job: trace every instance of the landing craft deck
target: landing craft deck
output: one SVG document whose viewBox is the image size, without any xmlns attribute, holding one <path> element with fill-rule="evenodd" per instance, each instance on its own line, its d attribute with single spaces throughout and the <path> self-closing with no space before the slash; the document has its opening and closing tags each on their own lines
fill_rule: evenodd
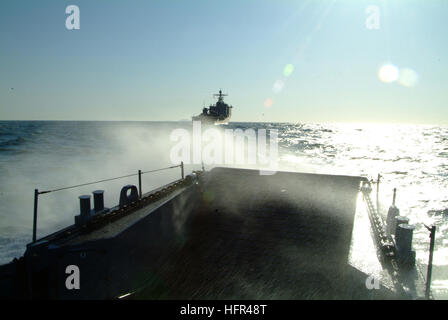
<svg viewBox="0 0 448 320">
<path fill-rule="evenodd" d="M 269 176 L 260 174 L 257 170 L 216 168 L 208 172 L 197 172 L 178 182 L 154 198 L 155 192 L 149 193 L 129 206 L 116 210 L 116 219 L 108 219 L 109 212 L 93 224 L 74 228 L 71 236 L 60 232 L 29 246 L 24 258 L 19 262 L 3 267 L 1 285 L 3 295 L 7 286 L 20 297 L 104 299 L 122 297 L 136 299 L 353 299 L 416 298 L 422 296 L 421 286 L 414 285 L 411 291 L 396 290 L 405 282 L 397 283 L 381 257 L 381 252 L 369 222 L 369 214 L 360 186 L 367 180 L 361 177 L 282 172 Z M 65 268 L 70 265 L 78 266 L 82 275 L 79 290 L 67 290 Z M 365 281 L 371 276 L 379 278 L 379 288 L 368 288 Z M 31 283 L 31 290 L 16 280 L 19 273 Z M 7 279 L 7 273 L 16 275 L 13 281 Z M 417 277 L 412 283 L 421 283 L 422 279 Z"/>
<path fill-rule="evenodd" d="M 176 291 L 169 294 L 167 298 L 226 299 L 306 299 L 362 298 L 367 294 L 361 274 L 347 264 L 353 222 L 351 218 L 355 210 L 355 202 L 353 198 L 357 194 L 360 177 L 337 177 L 313 175 L 295 175 L 293 180 L 288 178 L 289 173 L 278 173 L 274 176 L 259 176 L 258 171 L 214 169 L 204 186 L 204 201 L 195 220 L 189 242 L 163 270 L 170 287 L 176 287 Z M 138 298 L 155 297 L 150 287 L 138 294 Z"/>
</svg>

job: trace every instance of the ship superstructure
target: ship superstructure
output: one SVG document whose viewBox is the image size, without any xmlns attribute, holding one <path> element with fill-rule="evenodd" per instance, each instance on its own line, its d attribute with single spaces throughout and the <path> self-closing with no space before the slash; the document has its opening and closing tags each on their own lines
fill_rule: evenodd
<svg viewBox="0 0 448 320">
<path fill-rule="evenodd" d="M 231 116 L 232 106 L 225 103 L 223 97 L 228 95 L 222 93 L 221 89 L 218 94 L 214 94 L 214 98 L 215 97 L 219 98 L 215 105 L 210 105 L 208 108 L 204 107 L 201 114 L 192 118 L 193 121 L 199 121 L 212 124 L 227 124 Z"/>
</svg>

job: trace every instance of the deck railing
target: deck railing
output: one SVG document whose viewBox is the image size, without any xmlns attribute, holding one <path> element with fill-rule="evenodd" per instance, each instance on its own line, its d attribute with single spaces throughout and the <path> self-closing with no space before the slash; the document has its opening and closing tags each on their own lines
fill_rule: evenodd
<svg viewBox="0 0 448 320">
<path fill-rule="evenodd" d="M 181 164 L 173 166 L 157 169 L 145 171 L 140 170 L 136 173 L 122 176 L 105 179 L 75 185 L 56 188 L 44 191 L 40 191 L 37 189 L 34 190 L 34 200 L 33 223 L 33 242 L 36 242 L 37 234 L 37 227 L 38 209 L 39 195 L 47 194 L 64 190 L 72 189 L 95 184 L 136 176 L 138 176 L 138 187 L 139 197 L 141 198 L 143 193 L 142 190 L 142 175 L 171 169 L 181 167 L 181 178 L 184 179 L 184 164 L 182 161 Z"/>
</svg>

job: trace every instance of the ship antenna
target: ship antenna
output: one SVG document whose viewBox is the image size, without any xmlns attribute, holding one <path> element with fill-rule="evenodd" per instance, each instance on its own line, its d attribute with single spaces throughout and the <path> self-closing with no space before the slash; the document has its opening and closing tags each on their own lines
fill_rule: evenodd
<svg viewBox="0 0 448 320">
<path fill-rule="evenodd" d="M 218 94 L 215 94 L 212 96 L 217 97 L 218 97 L 218 101 L 222 102 L 223 101 L 223 97 L 227 95 L 228 94 L 223 94 L 222 91 L 222 89 L 220 89 Z"/>
</svg>

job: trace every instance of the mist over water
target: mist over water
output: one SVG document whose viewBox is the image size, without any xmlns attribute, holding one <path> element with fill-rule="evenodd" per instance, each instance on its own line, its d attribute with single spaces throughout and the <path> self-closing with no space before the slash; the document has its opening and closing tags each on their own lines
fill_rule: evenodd
<svg viewBox="0 0 448 320">
<path fill-rule="evenodd" d="M 171 166 L 169 155 L 170 142 L 169 133 L 174 125 L 160 123 L 110 122 L 0 122 L 0 174 L 1 178 L 0 193 L 0 263 L 4 263 L 22 254 L 26 243 L 30 242 L 32 233 L 32 221 L 34 189 L 42 191 L 137 173 L 139 169 L 143 171 Z M 120 189 L 127 184 L 137 185 L 138 177 L 134 176 L 113 181 L 41 195 L 39 196 L 38 237 L 44 236 L 60 228 L 73 224 L 75 215 L 79 214 L 79 195 L 88 194 L 97 189 L 105 189 L 105 207 L 112 207 L 118 204 Z M 143 175 L 142 181 L 144 193 L 181 177 L 180 167 L 170 170 Z"/>
<path fill-rule="evenodd" d="M 376 179 L 377 174 L 381 173 L 380 193 L 383 215 L 391 204 L 393 187 L 398 189 L 397 204 L 402 215 L 408 216 L 416 228 L 414 235 L 414 246 L 419 261 L 426 266 L 429 237 L 423 223 L 437 225 L 436 250 L 434 255 L 433 288 L 437 298 L 448 298 L 448 238 L 446 234 L 448 227 L 448 196 L 446 192 L 448 185 L 448 128 L 437 126 L 353 124 L 290 124 L 268 123 L 231 123 L 218 129 L 277 129 L 279 136 L 279 170 L 367 176 Z M 140 169 L 144 171 L 171 166 L 170 151 L 175 142 L 170 141 L 170 134 L 174 129 L 183 128 L 191 131 L 191 122 L 38 122 L 17 121 L 0 123 L 0 263 L 5 263 L 23 254 L 26 243 L 30 242 L 31 236 L 34 189 L 46 190 L 135 173 Z M 127 184 L 137 184 L 137 176 L 39 196 L 38 238 L 63 227 L 73 224 L 75 215 L 79 212 L 79 195 L 88 194 L 97 189 L 105 189 L 105 207 L 118 205 L 120 188 Z M 143 175 L 143 192 L 149 191 L 161 185 L 180 178 L 180 168 Z M 199 164 L 185 166 L 186 173 L 201 168 Z"/>
</svg>

